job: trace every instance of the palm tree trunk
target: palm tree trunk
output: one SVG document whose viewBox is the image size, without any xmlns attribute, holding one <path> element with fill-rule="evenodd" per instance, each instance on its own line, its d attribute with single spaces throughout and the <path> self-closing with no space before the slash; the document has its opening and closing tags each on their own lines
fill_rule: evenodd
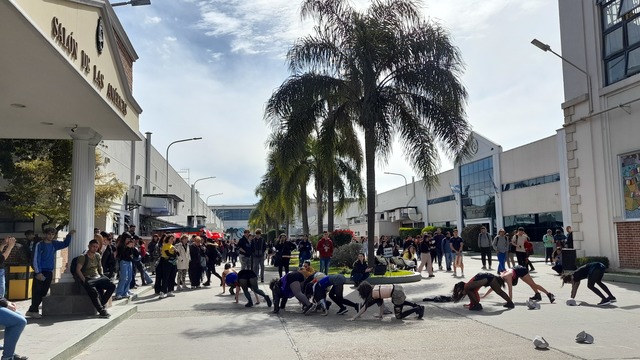
<svg viewBox="0 0 640 360">
<path fill-rule="evenodd" d="M 374 265 L 375 249 L 374 250 L 375 236 L 375 198 L 376 194 L 375 185 L 375 134 L 373 128 L 369 129 L 365 128 L 365 158 L 367 193 L 367 228 L 368 250 L 368 263 Z"/>
<path fill-rule="evenodd" d="M 334 177 L 332 173 L 329 173 L 328 177 L 327 190 L 327 203 L 328 225 L 328 231 L 333 233 L 334 227 L 334 188 Z"/>
<path fill-rule="evenodd" d="M 300 211 L 302 219 L 303 233 L 304 234 L 309 234 L 308 210 L 308 208 L 306 184 L 302 186 L 301 185 L 300 202 Z"/>
<path fill-rule="evenodd" d="M 316 176 L 316 190 L 317 212 L 317 217 L 316 215 L 317 223 L 317 234 L 323 234 L 323 215 L 324 211 L 323 206 L 323 195 L 322 184 L 321 180 L 318 180 L 318 176 Z"/>
</svg>

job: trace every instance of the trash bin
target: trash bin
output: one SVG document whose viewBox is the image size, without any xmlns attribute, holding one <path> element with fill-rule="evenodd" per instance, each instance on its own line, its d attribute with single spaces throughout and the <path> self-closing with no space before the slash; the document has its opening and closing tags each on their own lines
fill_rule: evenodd
<svg viewBox="0 0 640 360">
<path fill-rule="evenodd" d="M 566 249 L 562 249 L 562 262 L 563 270 L 575 270 L 577 269 L 576 264 L 576 250 L 574 249 L 570 249 L 564 248 Z"/>
<path fill-rule="evenodd" d="M 34 270 L 29 266 L 9 266 L 8 280 L 7 285 L 7 298 L 10 300 L 22 300 L 31 299 L 32 295 L 31 291 L 34 274 Z"/>
</svg>

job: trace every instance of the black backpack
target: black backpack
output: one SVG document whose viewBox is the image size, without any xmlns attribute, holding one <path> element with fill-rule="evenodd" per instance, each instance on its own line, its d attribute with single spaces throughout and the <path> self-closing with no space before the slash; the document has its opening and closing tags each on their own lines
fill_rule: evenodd
<svg viewBox="0 0 640 360">
<path fill-rule="evenodd" d="M 83 273 L 86 268 L 88 262 L 88 258 L 85 253 L 81 255 L 77 256 L 72 259 L 70 265 L 70 271 L 72 275 L 75 280 L 80 281 L 76 273 L 78 258 L 83 257 L 85 257 L 83 265 L 81 270 Z"/>
</svg>

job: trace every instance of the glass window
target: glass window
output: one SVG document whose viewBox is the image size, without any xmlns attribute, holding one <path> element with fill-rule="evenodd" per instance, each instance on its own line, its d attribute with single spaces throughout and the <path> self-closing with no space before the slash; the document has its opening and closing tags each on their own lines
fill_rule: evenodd
<svg viewBox="0 0 640 360">
<path fill-rule="evenodd" d="M 640 18 L 635 18 L 634 20 L 629 22 L 627 25 L 627 31 L 628 41 L 629 45 L 632 45 L 640 41 Z"/>
<path fill-rule="evenodd" d="M 618 11 L 620 4 L 620 0 L 617 0 L 612 3 L 604 7 L 602 12 L 604 27 L 605 30 L 619 23 L 620 19 L 618 16 Z"/>
<path fill-rule="evenodd" d="M 625 71 L 625 67 L 624 60 L 625 56 L 622 55 L 606 63 L 607 75 L 607 79 L 609 84 L 614 83 L 624 78 Z"/>
<path fill-rule="evenodd" d="M 623 28 L 621 27 L 609 33 L 605 37 L 605 56 L 608 56 L 623 49 Z"/>
<path fill-rule="evenodd" d="M 545 183 L 549 183 L 553 182 L 553 175 L 547 175 L 549 176 L 545 176 L 545 180 L 544 181 Z"/>
<path fill-rule="evenodd" d="M 636 73 L 640 71 L 640 48 L 636 48 L 636 49 L 631 51 L 628 53 L 627 68 L 627 75 L 630 75 Z"/>
<path fill-rule="evenodd" d="M 622 0 L 622 1 L 619 12 L 619 16 L 621 17 L 637 8 L 640 4 L 640 0 Z"/>
</svg>

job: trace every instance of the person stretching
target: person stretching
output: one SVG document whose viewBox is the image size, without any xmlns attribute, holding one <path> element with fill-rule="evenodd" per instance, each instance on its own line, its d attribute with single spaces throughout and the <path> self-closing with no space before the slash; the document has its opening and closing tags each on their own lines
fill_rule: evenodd
<svg viewBox="0 0 640 360">
<path fill-rule="evenodd" d="M 234 278 L 233 284 L 236 288 L 235 295 L 235 302 L 238 303 L 239 292 L 240 287 L 248 301 L 245 307 L 253 307 L 253 302 L 249 292 L 249 288 L 253 291 L 256 298 L 256 304 L 259 304 L 258 295 L 262 296 L 267 303 L 267 307 L 271 307 L 272 303 L 270 298 L 258 287 L 257 277 L 256 273 L 251 270 L 246 269 L 239 272 L 234 277 L 232 272 L 226 276 L 227 284 L 231 285 L 230 282 Z"/>
<path fill-rule="evenodd" d="M 469 310 L 474 311 L 478 311 L 482 310 L 482 306 L 480 303 L 480 298 L 478 292 L 481 287 L 490 287 L 507 302 L 504 307 L 509 308 L 513 308 L 514 304 L 507 294 L 502 289 L 505 284 L 505 280 L 491 273 L 478 273 L 467 282 L 459 282 L 454 286 L 452 298 L 454 302 L 458 302 L 468 295 L 470 300 Z"/>
<path fill-rule="evenodd" d="M 606 266 L 599 262 L 591 262 L 579 267 L 574 273 L 562 276 L 562 280 L 563 284 L 572 284 L 571 299 L 575 298 L 581 280 L 587 279 L 588 283 L 587 287 L 602 299 L 598 304 L 600 306 L 604 306 L 617 301 L 608 288 L 602 281 Z M 608 297 L 604 296 L 601 291 L 596 288 L 594 284 L 597 284 L 607 293 Z"/>
<path fill-rule="evenodd" d="M 402 319 L 415 312 L 418 316 L 417 319 L 423 319 L 425 307 L 412 302 L 406 301 L 406 296 L 402 286 L 391 284 L 377 285 L 373 286 L 365 280 L 358 286 L 357 290 L 360 296 L 364 300 L 364 304 L 353 318 L 347 320 L 353 321 L 362 315 L 370 307 L 377 303 L 379 310 L 379 314 L 377 317 L 382 318 L 384 313 L 384 299 L 390 299 L 394 307 L 394 312 L 396 319 Z M 411 306 L 411 309 L 403 311 L 404 306 Z"/>
<path fill-rule="evenodd" d="M 555 301 L 555 296 L 540 285 L 537 284 L 529 274 L 529 270 L 525 267 L 517 264 L 515 267 L 504 271 L 500 275 L 500 276 L 508 286 L 508 294 L 510 299 L 512 299 L 512 287 L 517 285 L 518 279 L 522 279 L 522 281 L 529 285 L 534 292 L 534 296 L 529 299 L 537 302 L 542 300 L 540 291 L 544 292 L 548 297 L 551 304 Z M 491 293 L 493 289 L 489 289 L 485 294 L 483 298 Z"/>
<path fill-rule="evenodd" d="M 303 274 L 299 272 L 290 272 L 282 277 L 281 279 L 273 279 L 269 286 L 272 292 L 274 308 L 272 312 L 273 313 L 278 315 L 279 309 L 284 309 L 288 299 L 295 296 L 303 305 L 303 312 L 311 306 L 311 302 L 309 300 L 302 292 L 302 286 L 305 279 Z"/>
<path fill-rule="evenodd" d="M 339 306 L 338 315 L 342 315 L 348 312 L 348 310 L 345 305 L 352 307 L 358 312 L 359 310 L 359 305 L 343 297 L 344 287 L 346 280 L 345 276 L 341 274 L 333 274 L 316 278 L 317 282 L 313 286 L 313 294 L 314 302 L 320 306 L 323 311 L 323 315 L 327 315 L 328 306 L 326 306 L 326 296 L 328 291 L 329 297 Z M 310 306 L 305 313 L 306 314 L 310 313 L 312 309 Z"/>
</svg>

